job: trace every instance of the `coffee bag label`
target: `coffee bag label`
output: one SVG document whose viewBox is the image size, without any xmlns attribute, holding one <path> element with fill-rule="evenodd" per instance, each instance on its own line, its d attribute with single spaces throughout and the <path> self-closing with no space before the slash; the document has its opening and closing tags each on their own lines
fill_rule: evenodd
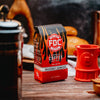
<svg viewBox="0 0 100 100">
<path fill-rule="evenodd" d="M 52 52 L 56 52 L 61 49 L 63 44 L 63 40 L 62 40 L 61 36 L 54 33 L 53 35 L 52 33 L 52 35 L 48 37 L 47 43 L 49 50 L 54 51 Z"/>
<path fill-rule="evenodd" d="M 66 32 L 64 28 L 61 24 L 55 24 L 51 25 L 46 25 L 34 27 L 36 28 L 36 31 L 34 35 L 34 63 L 40 66 L 45 67 L 57 66 L 58 64 L 58 66 L 67 64 L 67 36 Z"/>
</svg>

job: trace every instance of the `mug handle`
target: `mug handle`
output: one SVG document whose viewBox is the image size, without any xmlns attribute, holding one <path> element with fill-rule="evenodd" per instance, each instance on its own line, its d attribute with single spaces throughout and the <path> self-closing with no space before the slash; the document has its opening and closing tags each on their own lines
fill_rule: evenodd
<svg viewBox="0 0 100 100">
<path fill-rule="evenodd" d="M 76 49 L 73 53 L 73 55 L 77 56 L 77 51 Z"/>
</svg>

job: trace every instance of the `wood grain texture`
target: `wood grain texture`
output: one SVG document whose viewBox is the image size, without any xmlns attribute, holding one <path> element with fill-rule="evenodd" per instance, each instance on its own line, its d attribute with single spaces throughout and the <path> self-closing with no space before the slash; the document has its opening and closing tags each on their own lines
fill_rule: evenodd
<svg viewBox="0 0 100 100">
<path fill-rule="evenodd" d="M 74 80 L 74 77 L 68 77 L 65 81 L 61 81 L 48 83 L 42 84 L 35 80 L 34 79 L 34 75 L 33 71 L 23 71 L 23 75 L 22 90 L 22 94 L 23 100 L 100 100 L 100 97 L 95 94 L 93 90 L 92 83 L 93 82 L 81 82 Z"/>
</svg>

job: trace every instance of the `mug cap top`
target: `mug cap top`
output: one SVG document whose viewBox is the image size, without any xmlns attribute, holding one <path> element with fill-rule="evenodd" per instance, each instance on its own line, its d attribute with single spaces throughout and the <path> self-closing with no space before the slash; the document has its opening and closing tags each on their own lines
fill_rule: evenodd
<svg viewBox="0 0 100 100">
<path fill-rule="evenodd" d="M 18 27 L 18 23 L 17 23 L 13 21 L 0 21 L 0 27 L 5 28 L 15 28 L 16 27 L 17 28 Z"/>
</svg>

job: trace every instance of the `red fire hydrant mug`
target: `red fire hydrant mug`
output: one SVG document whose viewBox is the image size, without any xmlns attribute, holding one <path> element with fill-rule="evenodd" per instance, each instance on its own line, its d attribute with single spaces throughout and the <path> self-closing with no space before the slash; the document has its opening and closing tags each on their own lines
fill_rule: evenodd
<svg viewBox="0 0 100 100">
<path fill-rule="evenodd" d="M 74 51 L 74 55 L 77 56 L 77 63 L 75 68 L 76 70 L 75 80 L 86 82 L 90 82 L 92 78 L 93 79 L 94 79 L 98 77 L 100 73 L 100 70 L 98 64 L 98 57 L 100 54 L 100 47 L 98 45 L 94 45 L 90 44 L 88 45 L 78 45 L 76 46 L 76 50 Z"/>
</svg>

